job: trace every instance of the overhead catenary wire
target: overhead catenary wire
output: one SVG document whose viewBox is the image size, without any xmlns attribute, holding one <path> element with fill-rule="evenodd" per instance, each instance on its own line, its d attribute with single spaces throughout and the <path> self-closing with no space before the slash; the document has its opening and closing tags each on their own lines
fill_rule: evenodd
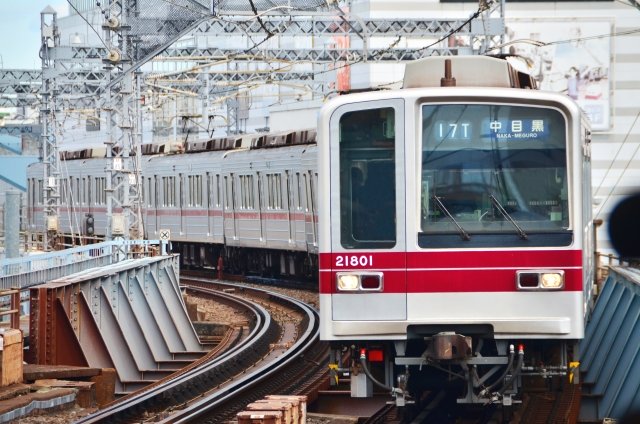
<svg viewBox="0 0 640 424">
<path fill-rule="evenodd" d="M 98 38 L 105 48 L 109 49 L 110 48 L 105 41 L 104 41 L 99 33 L 94 27 L 87 19 L 76 7 L 71 0 L 67 0 L 67 2 L 72 9 L 77 13 L 80 18 L 84 20 L 92 31 L 96 34 Z"/>
<path fill-rule="evenodd" d="M 449 38 L 457 33 L 466 25 L 480 16 L 485 7 L 481 5 L 473 14 L 460 25 L 450 31 L 442 37 L 426 46 L 416 49 L 410 51 L 415 52 L 421 52 Z M 312 71 L 306 73 L 309 77 L 314 78 L 330 72 L 334 72 L 338 70 L 364 61 L 366 59 L 362 56 L 352 59 L 347 56 L 342 64 L 336 64 L 327 69 Z M 640 32 L 640 28 L 611 34 L 605 34 L 597 36 L 585 37 L 574 39 L 560 40 L 548 43 L 546 45 L 569 43 L 578 40 L 586 40 L 595 38 L 614 37 L 634 34 Z M 219 62 L 230 62 L 255 49 L 266 41 L 271 38 L 268 34 L 264 39 L 247 48 L 244 49 L 236 54 L 227 56 Z M 203 17 L 208 17 L 225 22 L 231 22 L 220 16 L 214 16 L 205 11 L 187 7 L 182 5 L 175 1 L 167 0 L 161 0 L 164 2 L 179 7 L 187 9 L 191 12 L 195 12 L 199 14 Z M 393 50 L 401 41 L 402 37 L 398 37 L 383 50 L 377 52 L 376 58 L 383 57 L 386 53 Z M 233 22 L 248 22 L 259 19 L 269 11 L 277 9 L 273 8 L 266 11 L 259 12 L 243 20 L 233 20 Z M 253 57 L 259 58 L 271 66 L 270 61 L 279 60 L 275 58 L 270 58 L 262 53 Z M 381 84 L 373 88 L 382 88 L 399 83 L 401 81 L 393 81 L 393 82 Z M 209 66 L 209 64 L 198 64 L 190 69 L 197 69 L 204 66 Z M 303 62 L 297 61 L 295 62 L 289 61 L 290 68 Z M 84 97 L 86 98 L 98 96 L 102 93 L 98 92 Z M 190 71 L 186 70 L 184 71 L 177 71 L 176 74 L 184 73 Z M 294 8 L 286 6 L 288 11 L 294 11 Z M 280 35 L 276 32 L 266 31 L 270 34 Z M 257 80 L 253 79 L 244 83 L 252 83 Z M 146 77 L 146 81 L 151 81 L 153 78 Z M 266 26 L 263 21 L 261 25 L 264 29 Z M 270 73 L 269 67 L 264 73 Z M 278 72 L 282 69 L 278 69 L 270 72 Z M 235 88 L 227 91 L 232 93 Z M 284 10 L 282 6 L 276 7 Z M 241 86 L 243 82 L 237 84 Z"/>
<path fill-rule="evenodd" d="M 461 30 L 466 25 L 479 16 L 485 8 L 481 6 L 466 20 L 460 25 L 452 30 L 447 34 L 436 41 L 426 46 L 413 50 L 414 53 L 423 51 L 442 41 L 447 39 Z M 630 35 L 640 31 L 639 29 L 610 34 L 604 34 L 600 36 L 587 37 L 583 37 L 576 39 L 560 40 L 546 44 L 548 45 L 566 43 L 578 40 L 585 40 L 595 38 L 610 37 Z M 365 61 L 363 57 L 359 57 L 354 60 L 346 59 L 344 64 L 332 67 L 332 69 L 322 70 L 308 73 L 312 77 L 319 76 L 326 73 L 335 71 L 342 68 Z M 229 56 L 224 60 L 232 60 L 240 55 L 258 47 L 258 46 L 267 41 L 268 37 L 248 48 L 243 49 L 242 53 Z M 380 56 L 393 49 L 401 39 L 399 37 L 386 49 L 377 54 Z M 162 0 L 165 2 L 176 6 L 183 7 L 174 1 L 168 0 Z M 245 22 L 256 19 L 257 14 L 245 20 Z M 202 11 L 196 11 L 203 16 L 212 16 Z M 92 97 L 102 94 L 99 92 L 85 97 Z M 227 21 L 217 16 L 214 19 L 227 22 Z M 264 56 L 264 61 L 274 60 Z M 380 87 L 389 85 L 394 83 L 385 83 Z M 193 8 L 188 11 L 195 11 Z M 288 10 L 294 10 L 292 7 Z M 489 50 L 494 50 L 497 48 L 493 48 Z M 233 21 L 236 22 L 243 22 L 241 21 Z M 263 14 L 266 12 L 260 12 Z"/>
<path fill-rule="evenodd" d="M 628 169 L 631 163 L 640 149 L 640 143 L 638 143 L 626 163 L 622 171 L 613 185 L 611 189 L 597 210 L 595 218 L 599 217 L 604 208 L 604 206 L 613 194 L 614 190 L 618 185 Z M 622 149 L 624 147 L 630 136 L 632 131 L 640 117 L 640 111 L 638 111 L 633 122 L 630 127 L 625 136 L 614 157 L 608 167 L 598 187 L 594 192 L 594 196 L 599 191 L 612 168 L 614 163 Z"/>
</svg>

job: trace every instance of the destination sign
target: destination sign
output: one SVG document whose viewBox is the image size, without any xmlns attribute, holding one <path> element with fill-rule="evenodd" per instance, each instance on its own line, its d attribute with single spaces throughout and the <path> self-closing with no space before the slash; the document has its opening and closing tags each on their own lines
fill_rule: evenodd
<svg viewBox="0 0 640 424">
<path fill-rule="evenodd" d="M 548 122 L 544 119 L 484 119 L 482 122 L 482 134 L 483 138 L 488 138 L 507 141 L 528 140 L 544 140 L 548 138 L 550 133 Z"/>
<path fill-rule="evenodd" d="M 441 140 L 464 140 L 471 139 L 472 133 L 472 122 L 446 121 L 436 121 L 434 128 L 436 137 Z"/>
<path fill-rule="evenodd" d="M 511 140 L 515 141 L 520 140 L 544 140 L 548 138 L 550 133 L 547 120 L 543 119 L 482 119 L 480 131 L 474 128 L 474 123 L 470 121 L 437 121 L 433 127 L 435 137 L 440 140 L 470 140 L 474 138 L 479 139 L 503 140 L 507 141 Z"/>
</svg>

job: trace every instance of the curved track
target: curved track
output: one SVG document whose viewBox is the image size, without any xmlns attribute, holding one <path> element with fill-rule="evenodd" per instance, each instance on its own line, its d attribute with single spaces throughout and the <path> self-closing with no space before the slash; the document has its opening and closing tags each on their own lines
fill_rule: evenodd
<svg viewBox="0 0 640 424">
<path fill-rule="evenodd" d="M 228 336 L 230 348 L 223 353 L 208 354 L 205 358 L 141 391 L 120 399 L 109 407 L 81 419 L 78 423 L 113 422 L 141 422 L 153 416 L 155 422 L 185 422 L 192 421 L 219 422 L 227 417 L 231 417 L 248 403 L 266 394 L 286 393 L 291 377 L 299 372 L 288 368 L 300 368 L 309 371 L 308 363 L 299 359 L 310 349 L 317 351 L 319 318 L 317 311 L 304 303 L 290 297 L 246 287 L 213 285 L 203 280 L 182 281 L 186 287 L 202 296 L 214 296 L 226 303 L 234 303 L 252 317 L 249 334 Z M 221 292 L 220 287 L 233 287 L 236 293 L 241 292 L 243 296 Z M 295 315 L 297 323 L 291 321 Z"/>
</svg>

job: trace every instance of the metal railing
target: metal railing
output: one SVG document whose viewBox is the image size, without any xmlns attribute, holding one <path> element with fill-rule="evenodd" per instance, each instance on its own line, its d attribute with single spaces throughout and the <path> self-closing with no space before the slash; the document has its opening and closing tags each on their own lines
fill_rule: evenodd
<svg viewBox="0 0 640 424">
<path fill-rule="evenodd" d="M 640 398 L 638 394 L 640 387 L 638 372 L 640 368 L 640 305 L 640 270 L 632 267 L 612 266 L 594 309 L 591 319 L 586 326 L 584 339 L 580 342 L 579 351 L 582 391 L 580 422 L 603 422 L 607 418 L 622 419 L 628 412 L 640 410 Z"/>
<path fill-rule="evenodd" d="M 166 254 L 166 246 L 158 240 L 117 240 L 88 245 L 60 251 L 30 254 L 19 258 L 5 259 L 0 262 L 0 289 L 23 289 L 88 269 L 113 264 L 134 257 L 138 258 L 160 254 Z"/>
</svg>

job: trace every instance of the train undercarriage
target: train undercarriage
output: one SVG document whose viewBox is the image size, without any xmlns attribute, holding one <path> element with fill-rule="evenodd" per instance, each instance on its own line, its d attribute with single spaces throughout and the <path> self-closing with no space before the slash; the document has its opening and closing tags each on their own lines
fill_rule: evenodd
<svg viewBox="0 0 640 424">
<path fill-rule="evenodd" d="M 371 397 L 376 389 L 388 392 L 394 399 L 397 406 L 408 407 L 420 403 L 426 393 L 443 390 L 454 391 L 457 405 L 470 407 L 496 405 L 510 411 L 522 401 L 524 391 L 557 390 L 564 385 L 579 382 L 578 362 L 572 362 L 577 344 L 575 340 L 548 340 L 538 339 L 516 340 L 498 340 L 480 331 L 470 335 L 464 335 L 454 331 L 443 331 L 418 337 L 409 330 L 411 337 L 406 340 L 378 342 L 369 341 L 351 342 L 332 342 L 331 361 L 332 385 L 337 386 L 341 379 L 348 379 L 352 397 Z"/>
<path fill-rule="evenodd" d="M 318 270 L 317 255 L 296 251 L 287 251 L 271 249 L 263 249 L 227 246 L 216 244 L 193 243 L 187 242 L 172 242 L 171 251 L 180 254 L 180 264 L 183 269 L 211 269 L 225 274 L 271 278 L 277 278 L 294 279 L 302 281 L 316 281 Z"/>
</svg>

